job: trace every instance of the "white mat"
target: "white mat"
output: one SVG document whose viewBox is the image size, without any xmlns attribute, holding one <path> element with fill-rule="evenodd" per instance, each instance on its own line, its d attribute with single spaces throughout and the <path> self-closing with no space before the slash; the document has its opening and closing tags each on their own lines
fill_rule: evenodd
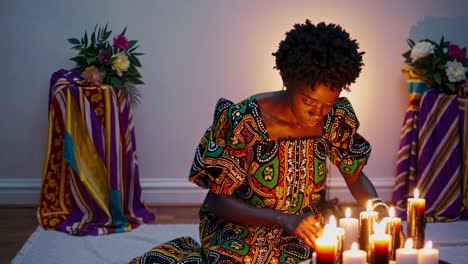
<svg viewBox="0 0 468 264">
<path fill-rule="evenodd" d="M 133 257 L 138 256 L 157 245 L 181 236 L 190 236 L 199 241 L 198 234 L 198 224 L 186 225 L 182 224 L 174 225 L 152 225 L 148 224 L 126 233 L 121 233 L 102 236 L 84 236 L 78 237 L 55 231 L 46 231 L 40 227 L 32 234 L 13 260 L 12 264 L 35 263 L 43 264 L 66 263 L 70 264 L 93 263 L 112 263 L 119 264 L 128 263 Z M 440 249 L 440 256 L 442 260 L 455 264 L 463 264 L 468 263 L 468 221 L 459 221 L 451 223 L 436 223 L 428 224 L 426 228 L 426 240 L 432 240 L 436 248 Z"/>
<path fill-rule="evenodd" d="M 119 264 L 128 263 L 131 259 L 144 253 L 155 246 L 181 236 L 191 236 L 198 241 L 198 224 L 158 225 L 146 224 L 126 233 L 119 233 L 101 236 L 72 236 L 62 232 L 54 231 L 46 231 L 42 227 L 38 227 L 12 261 L 13 264 L 34 263 L 45 264 L 64 263 L 71 264 L 108 263 Z"/>
</svg>

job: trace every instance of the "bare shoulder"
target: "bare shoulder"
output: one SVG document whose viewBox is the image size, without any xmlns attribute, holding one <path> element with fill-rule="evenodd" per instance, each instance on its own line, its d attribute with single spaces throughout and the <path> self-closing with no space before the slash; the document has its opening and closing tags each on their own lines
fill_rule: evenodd
<svg viewBox="0 0 468 264">
<path fill-rule="evenodd" d="M 255 98 L 259 105 L 261 111 L 266 113 L 271 112 L 274 107 L 277 103 L 278 98 L 280 91 L 274 91 L 272 92 L 268 92 L 256 94 L 253 97 Z"/>
</svg>

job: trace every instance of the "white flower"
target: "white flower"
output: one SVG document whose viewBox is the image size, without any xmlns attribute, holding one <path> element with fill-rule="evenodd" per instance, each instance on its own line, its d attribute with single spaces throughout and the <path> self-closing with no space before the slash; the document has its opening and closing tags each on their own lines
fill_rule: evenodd
<svg viewBox="0 0 468 264">
<path fill-rule="evenodd" d="M 466 79 L 466 76 L 467 68 L 463 67 L 462 63 L 456 60 L 452 61 L 447 62 L 446 67 L 446 71 L 448 79 L 451 82 L 458 82 Z"/>
<path fill-rule="evenodd" d="M 434 45 L 429 42 L 423 41 L 422 41 L 413 46 L 410 56 L 414 62 L 415 61 L 418 60 L 417 59 L 425 57 L 430 54 L 434 53 Z"/>
<path fill-rule="evenodd" d="M 117 58 L 113 61 L 111 66 L 113 70 L 114 70 L 117 72 L 118 76 L 122 76 L 122 73 L 128 70 L 130 63 L 127 56 L 123 51 L 118 53 L 117 53 L 112 57 L 116 57 Z"/>
</svg>

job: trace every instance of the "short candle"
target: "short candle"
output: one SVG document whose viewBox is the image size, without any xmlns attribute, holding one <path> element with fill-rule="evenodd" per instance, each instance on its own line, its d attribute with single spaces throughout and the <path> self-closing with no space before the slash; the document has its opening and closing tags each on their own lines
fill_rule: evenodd
<svg viewBox="0 0 468 264">
<path fill-rule="evenodd" d="M 411 238 L 410 238 L 405 242 L 405 246 L 404 248 L 400 248 L 396 250 L 396 264 L 418 264 L 418 250 L 413 248 L 413 242 Z"/>
<path fill-rule="evenodd" d="M 431 264 L 438 264 L 439 262 L 439 252 L 438 250 L 433 248 L 432 245 L 432 241 L 429 240 L 422 249 L 419 249 L 418 254 L 418 263 Z"/>
<path fill-rule="evenodd" d="M 317 253 L 316 258 L 317 264 L 335 264 L 336 260 L 336 256 L 337 240 L 335 236 L 331 230 L 330 232 L 330 227 L 327 223 L 324 228 L 322 237 L 317 238 L 315 242 L 315 252 Z"/>
<path fill-rule="evenodd" d="M 345 250 L 343 253 L 343 264 L 366 264 L 367 260 L 367 252 L 358 249 L 358 246 L 356 242 L 353 242 L 350 250 Z"/>
</svg>

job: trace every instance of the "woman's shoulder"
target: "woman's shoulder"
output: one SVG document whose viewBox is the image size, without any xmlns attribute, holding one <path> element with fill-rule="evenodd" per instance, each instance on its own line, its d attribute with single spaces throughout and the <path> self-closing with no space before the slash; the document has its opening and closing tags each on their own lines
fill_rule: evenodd
<svg viewBox="0 0 468 264">
<path fill-rule="evenodd" d="M 225 98 L 220 98 L 216 104 L 213 123 L 213 127 L 217 127 L 221 126 L 228 128 L 232 130 L 241 131 L 246 125 L 250 126 L 248 130 L 253 131 L 260 134 L 265 134 L 266 132 L 261 117 L 259 105 L 255 95 L 252 95 L 236 103 L 232 101 Z"/>
<path fill-rule="evenodd" d="M 324 138 L 336 142 L 341 142 L 348 139 L 351 136 L 355 134 L 359 126 L 360 125 L 352 105 L 350 101 L 345 97 L 339 97 L 336 102 L 326 119 L 324 126 Z"/>
</svg>

